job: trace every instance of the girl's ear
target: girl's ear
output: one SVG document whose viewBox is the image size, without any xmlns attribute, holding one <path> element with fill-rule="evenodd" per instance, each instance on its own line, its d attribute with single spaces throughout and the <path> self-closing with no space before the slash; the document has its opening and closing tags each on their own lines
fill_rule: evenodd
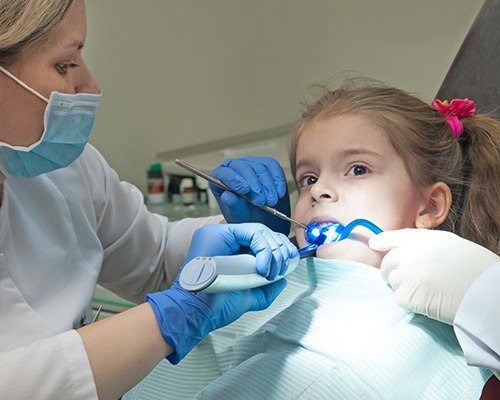
<svg viewBox="0 0 500 400">
<path fill-rule="evenodd" d="M 438 182 L 425 189 L 423 195 L 423 203 L 415 222 L 415 226 L 418 228 L 425 228 L 430 229 L 435 228 L 442 224 L 446 219 L 450 210 L 452 199 L 451 189 L 444 182 Z"/>
</svg>

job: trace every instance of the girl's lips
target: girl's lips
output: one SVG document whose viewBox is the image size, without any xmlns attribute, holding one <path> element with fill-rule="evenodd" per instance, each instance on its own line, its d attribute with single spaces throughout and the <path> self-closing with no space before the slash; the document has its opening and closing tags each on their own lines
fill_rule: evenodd
<svg viewBox="0 0 500 400">
<path fill-rule="evenodd" d="M 331 243 L 337 241 L 343 230 L 344 226 L 338 222 L 334 222 L 330 220 L 326 221 L 322 218 L 315 218 L 316 221 L 309 224 L 307 229 L 305 233 L 305 238 L 307 243 L 314 244 L 320 246 L 327 243 Z"/>
<path fill-rule="evenodd" d="M 330 216 L 318 216 L 320 217 L 315 217 L 311 219 L 308 223 L 305 223 L 305 225 L 309 225 L 315 223 L 320 224 L 335 223 L 342 224 L 337 220 L 335 219 Z"/>
</svg>

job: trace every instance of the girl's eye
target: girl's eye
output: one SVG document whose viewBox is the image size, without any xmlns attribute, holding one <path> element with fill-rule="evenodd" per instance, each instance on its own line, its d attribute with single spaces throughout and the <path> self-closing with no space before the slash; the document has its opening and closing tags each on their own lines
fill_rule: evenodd
<svg viewBox="0 0 500 400">
<path fill-rule="evenodd" d="M 304 176 L 299 179 L 298 180 L 297 182 L 299 187 L 304 187 L 312 185 L 316 183 L 317 182 L 317 178 L 313 176 L 307 175 L 309 176 Z"/>
<path fill-rule="evenodd" d="M 59 73 L 65 75 L 63 74 L 67 74 L 68 70 L 74 68 L 78 67 L 80 65 L 73 63 L 58 63 L 57 65 L 56 63 L 56 68 Z"/>
<path fill-rule="evenodd" d="M 355 165 L 351 167 L 348 172 L 348 175 L 354 176 L 358 176 L 367 174 L 369 172 L 367 167 L 366 167 L 362 165 Z"/>
</svg>

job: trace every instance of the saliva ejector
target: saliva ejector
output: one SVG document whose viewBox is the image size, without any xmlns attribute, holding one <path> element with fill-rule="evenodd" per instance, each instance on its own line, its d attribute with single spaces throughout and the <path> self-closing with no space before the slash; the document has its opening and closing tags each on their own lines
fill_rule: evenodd
<svg viewBox="0 0 500 400">
<path fill-rule="evenodd" d="M 255 255 L 249 254 L 240 254 L 228 256 L 202 257 L 197 257 L 188 262 L 181 271 L 179 278 L 181 287 L 189 291 L 212 293 L 249 289 L 265 285 L 283 278 L 295 269 L 300 259 L 310 256 L 314 256 L 317 248 L 321 245 L 340 241 L 348 237 L 355 227 L 364 227 L 376 234 L 381 233 L 381 229 L 366 219 L 357 219 L 344 226 L 338 222 L 313 223 L 308 226 L 305 232 L 305 237 L 309 245 L 299 250 L 299 255 L 289 261 L 288 269 L 285 275 L 281 275 L 271 282 L 257 272 Z"/>
</svg>

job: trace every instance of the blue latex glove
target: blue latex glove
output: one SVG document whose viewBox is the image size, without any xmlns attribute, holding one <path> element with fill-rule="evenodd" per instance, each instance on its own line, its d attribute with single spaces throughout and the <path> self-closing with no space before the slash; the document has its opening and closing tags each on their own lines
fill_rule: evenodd
<svg viewBox="0 0 500 400">
<path fill-rule="evenodd" d="M 246 312 L 261 310 L 268 307 L 286 286 L 286 280 L 282 279 L 268 285 L 248 290 L 223 293 L 192 293 L 183 289 L 180 285 L 177 278 L 172 287 L 165 291 L 146 295 L 146 300 L 150 303 L 158 322 L 163 338 L 175 351 L 166 358 L 175 365 L 210 332 L 233 322 Z M 297 256 L 297 248 L 283 235 L 272 231 L 260 224 L 247 223 L 238 225 L 222 224 L 205 226 L 195 232 L 184 265 L 197 256 L 235 255 L 242 246 L 249 247 L 255 253 L 258 272 L 272 280 L 278 275 L 287 271 L 289 259 Z"/>
<path fill-rule="evenodd" d="M 229 159 L 225 161 L 211 172 L 211 176 L 218 179 L 235 192 L 248 198 L 254 203 L 260 206 L 267 205 L 274 208 L 290 217 L 290 203 L 285 176 L 283 170 L 280 165 L 275 159 L 267 157 L 248 157 L 235 159 Z M 290 228 L 290 223 L 248 203 L 239 197 L 212 184 L 209 184 L 211 190 L 214 195 L 227 222 L 231 223 L 252 222 L 261 222 L 275 231 L 288 235 Z"/>
</svg>

